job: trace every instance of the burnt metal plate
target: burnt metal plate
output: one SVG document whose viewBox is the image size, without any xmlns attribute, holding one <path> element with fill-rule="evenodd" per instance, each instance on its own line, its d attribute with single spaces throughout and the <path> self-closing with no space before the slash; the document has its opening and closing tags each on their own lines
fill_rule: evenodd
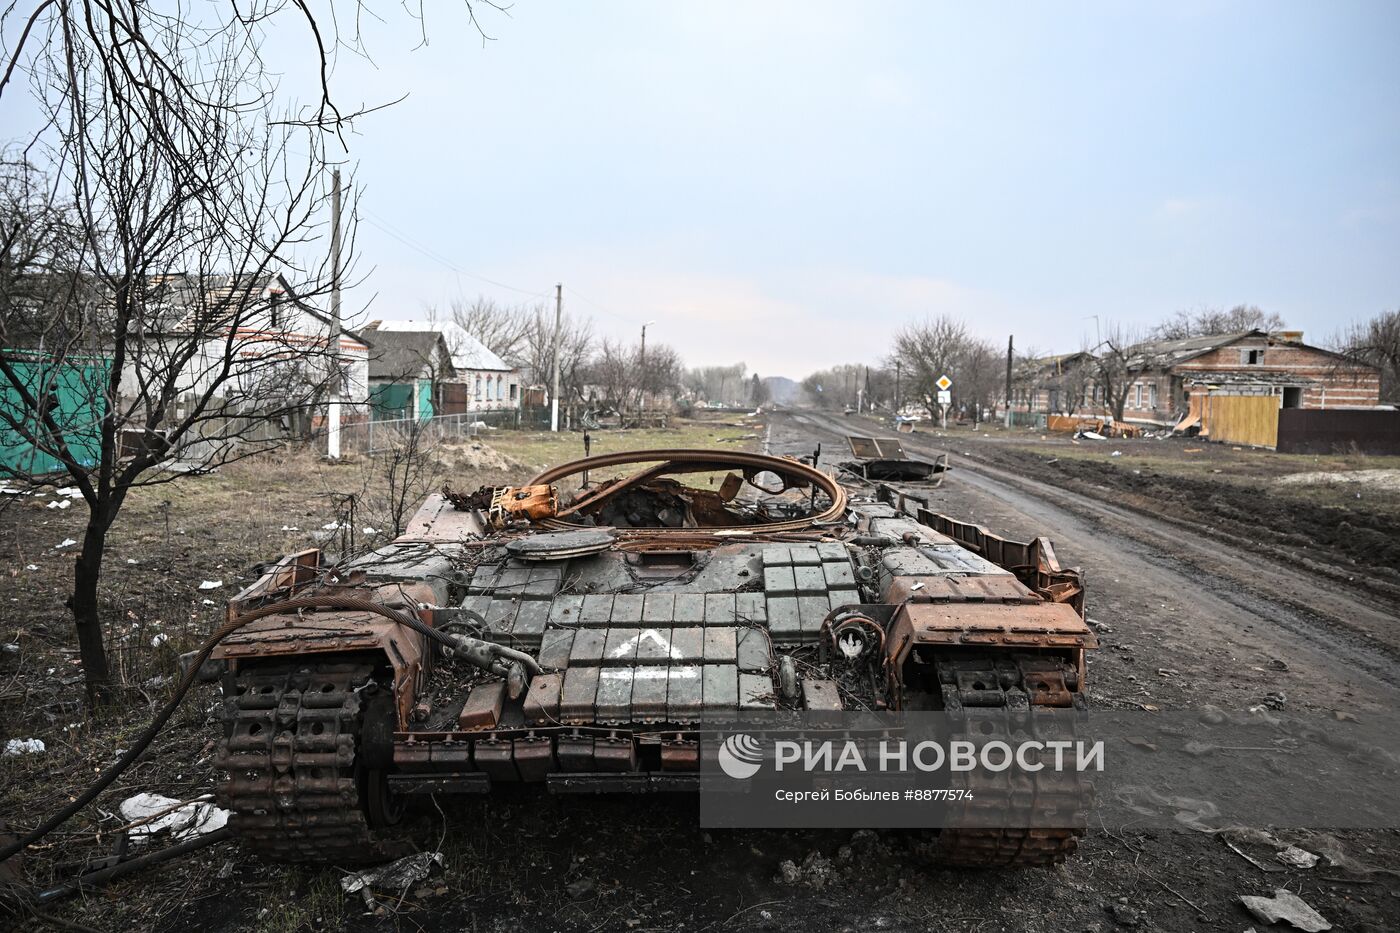
<svg viewBox="0 0 1400 933">
<path fill-rule="evenodd" d="M 877 458 L 881 456 L 880 449 L 874 438 L 854 435 L 848 435 L 846 439 L 854 456 L 864 459 Z"/>
<path fill-rule="evenodd" d="M 505 547 L 512 555 L 523 560 L 536 561 L 564 560 L 609 550 L 616 538 L 608 529 L 585 529 L 576 531 L 553 532 L 528 536 L 510 541 Z"/>
</svg>

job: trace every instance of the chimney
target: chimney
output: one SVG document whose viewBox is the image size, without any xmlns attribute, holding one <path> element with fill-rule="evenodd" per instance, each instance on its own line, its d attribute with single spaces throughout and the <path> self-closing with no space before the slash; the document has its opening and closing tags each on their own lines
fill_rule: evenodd
<svg viewBox="0 0 1400 933">
<path fill-rule="evenodd" d="M 1301 330 L 1282 330 L 1275 332 L 1274 336 L 1280 339 L 1291 342 L 1302 343 L 1304 332 Z"/>
</svg>

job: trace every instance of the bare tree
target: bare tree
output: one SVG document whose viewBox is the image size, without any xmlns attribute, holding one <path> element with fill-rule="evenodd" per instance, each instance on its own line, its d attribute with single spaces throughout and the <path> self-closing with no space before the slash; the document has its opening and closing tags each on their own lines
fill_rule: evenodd
<svg viewBox="0 0 1400 933">
<path fill-rule="evenodd" d="M 955 403 L 961 398 L 964 389 L 956 371 L 959 360 L 966 358 L 969 345 L 973 342 L 964 324 L 948 314 L 906 325 L 895 336 L 893 358 L 900 363 L 909 380 L 902 396 L 917 399 L 933 418 L 938 415 L 936 380 L 946 373 L 953 381 L 953 399 Z"/>
<path fill-rule="evenodd" d="M 1400 400 L 1400 309 L 1380 314 L 1368 321 L 1353 324 L 1331 342 L 1344 355 L 1350 359 L 1377 367 L 1381 375 L 1380 399 L 1390 401 Z"/>
<path fill-rule="evenodd" d="M 738 398 L 747 372 L 746 363 L 740 362 L 726 366 L 709 366 L 686 369 L 681 378 L 682 387 L 697 399 L 722 403 Z"/>
<path fill-rule="evenodd" d="M 1004 358 L 999 349 L 988 341 L 969 337 L 951 363 L 954 388 L 958 390 L 961 408 L 969 413 L 975 423 L 980 422 L 984 411 L 990 409 L 1003 391 L 1005 370 Z"/>
<path fill-rule="evenodd" d="M 485 296 L 479 296 L 470 302 L 458 298 L 450 301 L 448 317 L 502 359 L 514 366 L 519 366 L 527 362 L 526 353 L 530 331 L 536 318 L 545 315 L 547 310 L 542 304 L 530 305 L 505 305 Z M 436 315 L 436 309 L 429 308 L 430 315 Z"/>
<path fill-rule="evenodd" d="M 561 403 L 570 400 L 583 400 L 585 383 L 584 376 L 594 341 L 591 320 L 566 313 L 562 317 L 559 339 L 559 360 Z M 534 309 L 525 340 L 523 355 L 524 369 L 532 383 L 548 386 L 552 384 L 555 340 L 555 316 L 553 310 L 541 306 Z"/>
<path fill-rule="evenodd" d="M 1129 388 L 1138 376 L 1148 368 L 1150 361 L 1141 351 L 1142 341 L 1137 333 L 1117 323 L 1108 323 L 1103 329 L 1100 343 L 1093 356 L 1094 383 L 1101 390 L 1105 404 L 1115 420 L 1122 420 Z"/>
<path fill-rule="evenodd" d="M 432 436 L 432 425 L 416 420 L 399 429 L 393 444 L 372 459 L 379 483 L 368 498 L 372 505 L 381 502 L 394 538 L 402 533 L 414 510 L 435 485 L 440 468 L 437 440 Z"/>
<path fill-rule="evenodd" d="M 285 440 L 275 428 L 305 414 L 332 388 L 345 387 L 337 334 L 313 305 L 329 291 L 330 278 L 315 243 L 327 203 L 324 142 L 341 117 L 325 98 L 307 113 L 275 109 L 276 76 L 265 69 L 256 49 L 263 19 L 229 7 L 195 23 L 140 3 L 35 3 L 9 59 L 0 89 L 22 74 L 47 122 L 25 148 L 47 169 L 7 172 L 7 206 L 22 209 L 5 220 L 3 275 L 27 285 L 7 294 L 0 315 L 0 377 L 7 397 L 0 418 L 13 436 L 56 463 L 83 496 L 89 516 L 75 566 L 71 606 L 90 701 L 109 695 L 110 677 L 99 618 L 98 591 L 107 538 L 130 491 L 257 453 Z M 13 229 L 34 222 L 50 242 L 39 249 Z M 11 4 L 1 15 L 7 27 L 18 8 Z"/>
<path fill-rule="evenodd" d="M 756 408 L 767 403 L 771 396 L 769 385 L 761 379 L 758 373 L 754 373 L 751 378 L 749 393 L 749 400 Z"/>
<path fill-rule="evenodd" d="M 1153 328 L 1151 338 L 1158 340 L 1174 340 L 1207 335 L 1238 333 L 1252 330 L 1275 331 L 1286 327 L 1283 320 L 1276 312 L 1267 312 L 1257 306 L 1241 304 L 1227 310 L 1203 308 L 1192 311 L 1180 310 L 1166 321 Z"/>
</svg>

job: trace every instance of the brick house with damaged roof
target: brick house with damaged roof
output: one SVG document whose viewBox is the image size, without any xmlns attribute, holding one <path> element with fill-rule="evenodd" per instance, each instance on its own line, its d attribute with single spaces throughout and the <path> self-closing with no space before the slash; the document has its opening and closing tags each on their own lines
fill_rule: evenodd
<svg viewBox="0 0 1400 933">
<path fill-rule="evenodd" d="M 1124 421 L 1167 426 L 1199 417 L 1202 400 L 1207 396 L 1230 395 L 1275 396 L 1280 408 L 1322 409 L 1373 408 L 1379 403 L 1380 377 L 1378 368 L 1303 342 L 1301 331 L 1268 332 L 1253 330 L 1233 334 L 1211 335 L 1141 344 L 1127 361 L 1128 371 L 1135 374 L 1128 385 Z"/>
</svg>

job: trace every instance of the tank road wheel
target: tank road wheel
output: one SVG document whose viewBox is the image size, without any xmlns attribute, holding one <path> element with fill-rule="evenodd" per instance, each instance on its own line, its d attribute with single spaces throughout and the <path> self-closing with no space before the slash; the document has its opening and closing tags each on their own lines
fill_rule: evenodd
<svg viewBox="0 0 1400 933">
<path fill-rule="evenodd" d="M 390 695 L 377 684 L 372 662 L 330 661 L 249 666 L 225 683 L 224 716 L 225 734 L 218 747 L 214 765 L 225 773 L 216 790 L 220 804 L 231 811 L 229 827 L 250 849 L 275 861 L 347 864 L 377 861 L 407 853 L 408 845 L 385 831 L 399 822 L 402 812 L 389 793 L 387 774 L 392 748 L 393 704 L 380 699 Z"/>
</svg>

